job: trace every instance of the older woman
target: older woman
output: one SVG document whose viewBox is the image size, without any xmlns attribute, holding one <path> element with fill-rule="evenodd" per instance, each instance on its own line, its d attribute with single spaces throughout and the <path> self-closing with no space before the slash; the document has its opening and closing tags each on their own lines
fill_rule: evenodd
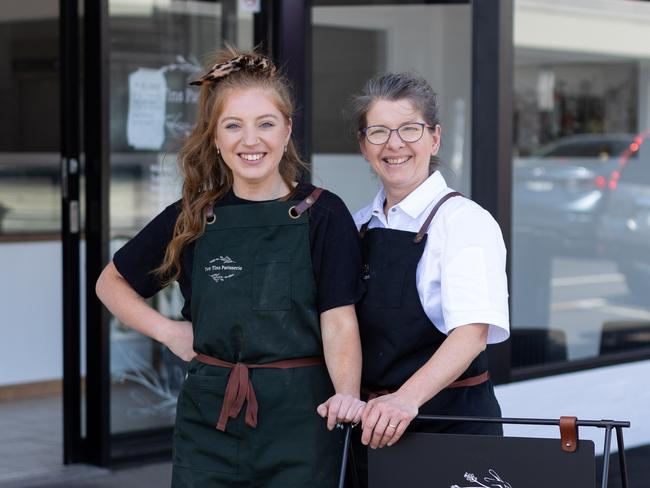
<svg viewBox="0 0 650 488">
<path fill-rule="evenodd" d="M 406 430 L 454 433 L 502 434 L 500 424 L 460 423 L 410 424 L 417 414 L 500 417 L 500 410 L 487 369 L 486 344 L 506 340 L 509 335 L 506 271 L 506 253 L 500 229 L 490 214 L 475 203 L 449 188 L 437 168 L 441 133 L 435 94 L 425 80 L 408 74 L 387 74 L 368 81 L 361 95 L 355 99 L 353 108 L 361 151 L 384 186 L 370 204 L 355 214 L 354 218 L 361 235 L 367 292 L 357 306 L 363 353 L 362 387 L 371 395 L 362 417 L 363 427 L 361 442 L 374 448 L 395 444 Z"/>
</svg>

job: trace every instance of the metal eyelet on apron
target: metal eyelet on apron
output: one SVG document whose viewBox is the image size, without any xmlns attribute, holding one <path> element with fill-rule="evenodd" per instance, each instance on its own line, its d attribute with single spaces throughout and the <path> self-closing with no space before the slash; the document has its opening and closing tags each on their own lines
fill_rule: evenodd
<svg viewBox="0 0 650 488">
<path fill-rule="evenodd" d="M 216 217 L 215 215 L 211 215 L 211 216 L 206 217 L 206 224 L 209 225 L 210 225 L 214 223 L 216 219 Z"/>
<path fill-rule="evenodd" d="M 288 209 L 288 213 L 291 219 L 297 219 L 299 218 L 301 214 L 297 212 L 296 207 L 297 206 L 292 206 Z"/>
</svg>

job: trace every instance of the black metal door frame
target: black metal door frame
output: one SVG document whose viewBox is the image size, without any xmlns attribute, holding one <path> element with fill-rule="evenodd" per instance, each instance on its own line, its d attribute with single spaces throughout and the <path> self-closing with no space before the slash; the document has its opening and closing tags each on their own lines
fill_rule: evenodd
<svg viewBox="0 0 650 488">
<path fill-rule="evenodd" d="M 108 77 L 107 36 L 108 0 L 84 0 L 83 38 L 79 28 L 82 21 L 78 0 L 60 0 L 61 117 L 62 225 L 63 315 L 63 459 L 65 464 L 85 462 L 101 465 L 108 465 L 110 444 L 109 434 L 108 317 L 95 297 L 94 284 L 106 261 L 108 238 Z M 82 412 L 81 344 L 81 271 L 86 275 L 86 353 L 85 418 Z M 80 251 L 80 174 L 83 170 L 86 181 L 85 229 L 86 267 L 81 270 Z M 81 45 L 83 45 L 83 75 L 81 69 Z M 83 118 L 80 108 L 83 92 Z M 82 136 L 84 149 L 82 166 Z"/>
<path fill-rule="evenodd" d="M 79 137 L 80 119 L 79 34 L 78 0 L 61 0 L 59 6 L 60 40 L 61 164 L 61 230 L 62 240 L 63 364 L 63 460 L 65 464 L 79 461 L 81 456 L 81 374 L 79 357 L 80 351 L 80 240 L 79 197 L 80 145 Z"/>
</svg>

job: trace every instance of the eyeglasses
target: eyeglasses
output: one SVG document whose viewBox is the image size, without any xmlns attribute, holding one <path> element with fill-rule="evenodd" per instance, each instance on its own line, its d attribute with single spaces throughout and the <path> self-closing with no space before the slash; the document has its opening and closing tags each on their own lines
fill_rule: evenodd
<svg viewBox="0 0 650 488">
<path fill-rule="evenodd" d="M 385 126 L 377 125 L 369 126 L 360 130 L 371 144 L 379 145 L 384 144 L 388 141 L 393 131 L 395 131 L 403 142 L 408 143 L 416 142 L 422 138 L 424 132 L 424 128 L 432 129 L 432 127 L 424 123 L 414 122 L 410 123 L 404 124 L 395 129 L 391 129 Z"/>
</svg>

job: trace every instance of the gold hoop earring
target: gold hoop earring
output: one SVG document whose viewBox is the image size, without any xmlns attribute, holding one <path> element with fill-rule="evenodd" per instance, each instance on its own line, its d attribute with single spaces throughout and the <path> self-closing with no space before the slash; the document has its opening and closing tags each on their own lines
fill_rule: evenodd
<svg viewBox="0 0 650 488">
<path fill-rule="evenodd" d="M 217 154 L 220 155 L 220 148 L 217 146 L 216 145 Z"/>
</svg>

